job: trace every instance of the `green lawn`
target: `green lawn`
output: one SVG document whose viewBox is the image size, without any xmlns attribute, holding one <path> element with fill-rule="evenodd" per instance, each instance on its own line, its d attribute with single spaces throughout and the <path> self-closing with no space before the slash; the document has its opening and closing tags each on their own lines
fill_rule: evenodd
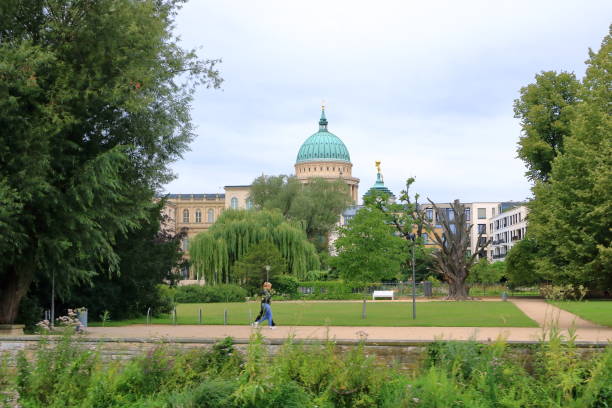
<svg viewBox="0 0 612 408">
<path fill-rule="evenodd" d="M 480 302 L 476 301 L 458 302 L 433 302 L 417 303 L 417 319 L 412 321 L 412 304 L 404 302 L 380 302 L 367 304 L 367 319 L 361 319 L 362 302 L 276 302 L 272 304 L 274 320 L 279 325 L 287 326 L 300 325 L 367 326 L 415 326 L 510 327 L 538 327 L 536 323 L 523 314 L 515 305 L 509 302 Z M 228 311 L 228 324 L 237 325 L 247 325 L 259 312 L 259 302 L 242 303 L 178 304 L 177 309 L 177 324 L 198 324 L 198 314 L 201 307 L 203 316 L 203 324 L 224 324 L 224 310 Z M 106 323 L 111 326 L 145 323 L 145 318 Z M 168 316 L 152 319 L 152 324 L 172 324 L 172 319 Z"/>
<path fill-rule="evenodd" d="M 565 310 L 575 314 L 582 318 L 598 324 L 612 327 L 612 300 L 588 300 L 586 301 L 555 301 L 550 303 Z"/>
</svg>

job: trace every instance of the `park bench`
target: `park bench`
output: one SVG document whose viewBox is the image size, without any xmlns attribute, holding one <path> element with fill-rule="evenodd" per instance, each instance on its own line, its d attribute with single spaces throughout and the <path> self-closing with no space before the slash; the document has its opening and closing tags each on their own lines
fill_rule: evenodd
<svg viewBox="0 0 612 408">
<path fill-rule="evenodd" d="M 394 297 L 394 291 L 392 290 L 379 290 L 377 291 L 373 291 L 372 297 L 374 301 L 375 299 L 376 298 L 391 298 L 393 301 Z"/>
</svg>

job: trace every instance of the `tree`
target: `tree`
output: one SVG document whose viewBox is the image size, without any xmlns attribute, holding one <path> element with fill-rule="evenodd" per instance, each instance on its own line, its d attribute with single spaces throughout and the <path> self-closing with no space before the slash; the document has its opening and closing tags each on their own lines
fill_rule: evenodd
<svg viewBox="0 0 612 408">
<path fill-rule="evenodd" d="M 216 61 L 199 61 L 194 53 L 180 48 L 171 30 L 179 2 L 172 0 L 147 1 L 111 0 L 87 1 L 47 0 L 8 0 L 0 3 L 0 184 L 0 324 L 14 321 L 20 301 L 34 280 L 47 279 L 53 274 L 60 290 L 92 279 L 96 270 L 117 271 L 120 260 L 113 248 L 117 238 L 137 228 L 153 204 L 153 192 L 173 177 L 167 165 L 182 155 L 192 137 L 189 113 L 191 94 L 195 82 L 218 87 L 221 80 L 214 68 Z"/>
<path fill-rule="evenodd" d="M 60 309 L 86 306 L 92 319 L 98 318 L 104 311 L 108 310 L 113 319 L 134 318 L 146 314 L 148 307 L 153 315 L 170 311 L 171 303 L 160 291 L 159 285 L 174 280 L 173 270 L 177 269 L 182 261 L 182 255 L 179 249 L 184 233 L 174 234 L 160 228 L 164 216 L 162 216 L 163 200 L 147 212 L 147 218 L 141 223 L 139 228 L 119 237 L 113 248 L 120 260 L 118 273 L 109 274 L 108 271 L 100 270 L 90 281 L 70 288 L 61 295 L 55 305 Z M 40 281 L 33 284 L 28 295 L 36 297 L 38 304 L 48 305 L 50 289 L 48 281 Z"/>
<path fill-rule="evenodd" d="M 443 211 L 430 200 L 429 200 L 436 215 L 436 219 L 443 229 L 441 234 L 433 228 L 430 229 L 438 248 L 434 253 L 437 268 L 449 285 L 449 293 L 448 298 L 454 300 L 464 300 L 469 299 L 469 287 L 466 283 L 470 270 L 476 259 L 482 252 L 489 242 L 481 239 L 481 234 L 479 235 L 476 248 L 473 254 L 467 254 L 470 247 L 470 232 L 473 225 L 468 222 L 465 212 L 465 207 L 456 199 L 450 206 L 450 211 Z"/>
<path fill-rule="evenodd" d="M 312 178 L 307 184 L 302 183 L 294 176 L 268 176 L 262 175 L 254 180 L 251 187 L 250 197 L 257 208 L 264 209 L 278 209 L 287 219 L 303 222 L 308 237 L 316 246 L 319 251 L 327 250 L 329 234 L 339 219 L 341 212 L 347 208 L 351 202 L 346 184 L 340 180 L 336 181 L 330 181 L 320 178 Z"/>
<path fill-rule="evenodd" d="M 506 264 L 502 261 L 490 263 L 486 258 L 480 258 L 471 268 L 467 281 L 470 283 L 477 283 L 488 284 L 499 283 L 501 279 L 505 276 L 506 268 Z"/>
<path fill-rule="evenodd" d="M 531 232 L 529 231 L 526 237 L 518 242 L 513 246 L 505 257 L 506 269 L 506 275 L 510 284 L 515 286 L 536 284 L 544 280 L 536 272 L 536 263 L 539 257 L 539 249 L 533 239 L 531 239 Z"/>
<path fill-rule="evenodd" d="M 515 118 L 520 118 L 523 135 L 519 141 L 518 156 L 526 163 L 528 170 L 526 174 L 529 179 L 535 181 L 548 181 L 553 159 L 564 152 L 564 140 L 570 133 L 570 124 L 574 116 L 573 108 L 579 99 L 578 95 L 580 84 L 573 73 L 548 71 L 535 75 L 536 82 L 520 89 L 521 97 L 514 102 Z"/>
<path fill-rule="evenodd" d="M 274 280 L 274 278 L 287 272 L 287 265 L 280 252 L 274 244 L 268 241 L 263 241 L 251 247 L 240 260 L 236 262 L 235 267 L 236 274 L 241 282 L 254 294 L 264 282 Z M 269 267 L 269 273 L 266 268 Z"/>
<path fill-rule="evenodd" d="M 590 51 L 586 72 L 580 91 L 580 102 L 575 106 L 570 135 L 564 140 L 564 153 L 554 158 L 549 183 L 535 183 L 534 198 L 529 204 L 529 228 L 527 236 L 537 244 L 538 256 L 534 263 L 536 273 L 540 278 L 559 283 L 582 284 L 592 289 L 610 290 L 612 286 L 612 251 L 610 247 L 612 218 L 612 100 L 612 37 L 609 33 L 603 40 L 601 49 L 597 53 Z"/>
<path fill-rule="evenodd" d="M 338 270 L 341 278 L 349 281 L 368 282 L 375 282 L 396 277 L 400 269 L 400 265 L 406 256 L 406 242 L 394 234 L 394 226 L 387 224 L 387 217 L 378 208 L 364 207 L 358 211 L 354 217 L 349 221 L 347 226 L 339 227 L 339 238 L 333 243 L 338 250 L 338 254 L 332 263 Z"/>
<path fill-rule="evenodd" d="M 192 266 L 196 269 L 197 274 L 211 284 L 237 282 L 241 278 L 235 273 L 236 262 L 242 260 L 252 247 L 263 242 L 270 242 L 277 248 L 286 263 L 288 273 L 299 278 L 304 276 L 308 270 L 319 268 L 319 262 L 315 248 L 308 240 L 301 223 L 287 221 L 278 210 L 251 211 L 247 210 L 226 210 L 208 231 L 198 234 L 191 242 L 189 252 Z"/>
</svg>

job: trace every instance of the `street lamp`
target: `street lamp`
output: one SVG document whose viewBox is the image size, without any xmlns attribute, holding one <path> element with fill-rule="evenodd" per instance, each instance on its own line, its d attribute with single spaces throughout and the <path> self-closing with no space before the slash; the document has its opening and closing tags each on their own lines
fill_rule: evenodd
<svg viewBox="0 0 612 408">
<path fill-rule="evenodd" d="M 266 272 L 266 282 L 269 282 L 269 272 L 271 268 L 270 264 L 265 266 Z"/>
<path fill-rule="evenodd" d="M 416 318 L 416 288 L 415 265 L 415 256 L 416 236 L 413 232 L 408 236 L 412 242 L 412 307 L 412 316 L 414 321 Z"/>
</svg>

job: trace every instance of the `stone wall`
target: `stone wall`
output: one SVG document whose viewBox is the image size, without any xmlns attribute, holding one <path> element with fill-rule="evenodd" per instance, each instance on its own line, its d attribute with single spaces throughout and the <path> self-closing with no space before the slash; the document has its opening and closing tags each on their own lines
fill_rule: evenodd
<svg viewBox="0 0 612 408">
<path fill-rule="evenodd" d="M 83 348 L 99 351 L 103 360 L 107 361 L 129 359 L 145 354 L 149 351 L 162 345 L 166 345 L 182 350 L 209 349 L 219 340 L 213 339 L 174 339 L 128 338 L 102 338 L 80 337 L 76 336 L 75 341 Z M 374 356 L 380 364 L 397 367 L 404 370 L 411 371 L 418 367 L 425 356 L 426 347 L 430 342 L 372 341 L 366 341 L 362 344 L 366 355 Z M 13 365 L 17 354 L 21 350 L 25 351 L 27 356 L 31 357 L 42 339 L 42 336 L 16 336 L 0 338 L 0 356 L 8 356 L 9 365 Z M 535 342 L 510 342 L 511 352 L 516 353 L 516 357 L 522 360 L 529 359 L 533 353 Z M 265 343 L 271 356 L 275 356 L 286 339 L 266 339 Z M 578 344 L 579 352 L 587 354 L 605 350 L 605 344 L 586 344 Z M 337 348 L 340 352 L 347 352 L 361 343 L 357 341 L 335 341 Z M 246 352 L 249 340 L 235 340 L 235 348 L 242 353 Z M 322 344 L 321 341 L 308 340 L 296 341 L 298 343 L 315 346 Z M 52 344 L 60 340 L 59 336 L 47 337 Z"/>
</svg>

